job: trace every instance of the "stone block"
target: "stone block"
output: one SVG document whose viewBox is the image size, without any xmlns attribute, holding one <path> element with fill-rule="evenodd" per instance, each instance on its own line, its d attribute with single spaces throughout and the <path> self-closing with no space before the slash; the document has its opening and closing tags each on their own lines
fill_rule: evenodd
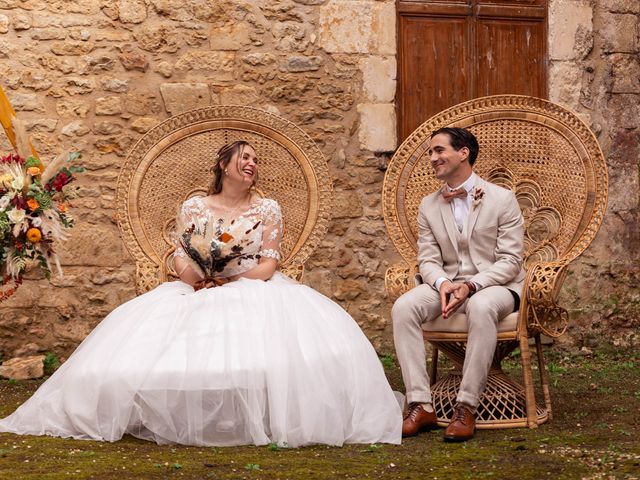
<svg viewBox="0 0 640 480">
<path fill-rule="evenodd" d="M 122 132 L 123 126 L 119 123 L 111 121 L 100 121 L 95 123 L 92 129 L 94 133 L 101 135 L 111 135 L 118 134 Z M 94 194 L 95 195 L 82 195 L 85 196 L 98 196 Z"/>
<path fill-rule="evenodd" d="M 549 55 L 551 60 L 570 60 L 583 58 L 591 49 L 593 44 L 593 9 L 588 0 L 558 0 L 551 2 L 549 8 Z"/>
<path fill-rule="evenodd" d="M 396 50 L 395 41 L 395 4 L 390 2 L 379 2 L 348 0 L 330 0 L 327 4 L 320 7 L 320 20 L 319 25 L 320 39 L 319 46 L 329 53 L 366 53 L 395 54 Z"/>
<path fill-rule="evenodd" d="M 160 120 L 153 118 L 146 117 L 142 117 L 135 120 L 131 125 L 131 129 L 139 133 L 145 133 L 158 124 Z"/>
<path fill-rule="evenodd" d="M 190 51 L 181 57 L 175 65 L 175 69 L 199 78 L 205 77 L 212 80 L 219 81 L 229 81 L 234 79 L 234 64 L 235 54 L 231 52 L 199 51 Z"/>
<path fill-rule="evenodd" d="M 67 34 L 65 30 L 61 28 L 39 28 L 31 31 L 30 35 L 33 40 L 43 41 L 44 40 L 62 40 L 66 38 Z"/>
<path fill-rule="evenodd" d="M 631 14 L 617 14 L 603 13 L 601 19 L 602 28 L 598 32 L 602 39 L 602 48 L 605 53 L 636 53 L 640 48 L 640 19 L 637 15 Z"/>
<path fill-rule="evenodd" d="M 161 109 L 154 94 L 144 93 L 132 93 L 127 95 L 126 96 L 124 102 L 124 108 L 126 112 L 136 115 L 145 115 L 159 112 Z"/>
<path fill-rule="evenodd" d="M 220 93 L 220 104 L 225 105 L 255 105 L 259 100 L 259 95 L 255 88 L 247 85 L 238 84 L 230 88 L 223 89 Z"/>
<path fill-rule="evenodd" d="M 124 23 L 131 23 L 135 24 L 142 23 L 147 17 L 147 6 L 144 0 L 119 0 L 118 9 L 120 21 Z"/>
<path fill-rule="evenodd" d="M 52 81 L 44 73 L 37 71 L 26 71 L 21 78 L 21 83 L 24 88 L 30 89 L 36 91 L 41 91 L 49 89 L 52 85 Z"/>
<path fill-rule="evenodd" d="M 320 16 L 319 27 L 320 37 L 319 46 L 329 53 L 369 53 L 372 32 L 371 27 L 373 20 L 373 4 L 369 2 L 345 0 L 347 1 L 330 0 L 327 4 L 320 7 Z"/>
<path fill-rule="evenodd" d="M 607 103 L 606 110 L 602 112 L 604 117 L 608 119 L 614 125 L 618 128 L 633 129 L 640 127 L 640 103 L 637 95 L 625 94 L 612 94 Z"/>
<path fill-rule="evenodd" d="M 242 57 L 241 60 L 245 63 L 252 66 L 264 66 L 273 64 L 276 60 L 276 58 L 273 54 L 269 53 L 251 53 Z"/>
<path fill-rule="evenodd" d="M 162 53 L 175 53 L 179 50 L 178 34 L 177 30 L 171 26 L 163 24 L 159 25 L 151 24 L 143 27 L 139 32 L 135 34 L 135 38 L 140 48 L 147 51 Z"/>
<path fill-rule="evenodd" d="M 280 66 L 280 71 L 293 72 L 300 72 L 315 71 L 319 70 L 323 62 L 322 58 L 318 56 L 290 56 L 283 61 Z"/>
<path fill-rule="evenodd" d="M 117 115 L 123 112 L 123 108 L 122 101 L 120 97 L 116 96 L 111 96 L 107 97 L 100 97 L 96 99 L 95 106 L 95 114 L 101 116 Z"/>
<path fill-rule="evenodd" d="M 173 115 L 195 108 L 206 106 L 210 105 L 211 97 L 208 85 L 204 83 L 165 83 L 160 85 L 160 90 L 165 106 L 166 111 Z"/>
<path fill-rule="evenodd" d="M 636 0 L 607 0 L 604 6 L 606 10 L 612 13 L 632 13 L 636 14 L 640 13 L 640 3 Z"/>
<path fill-rule="evenodd" d="M 129 79 L 121 79 L 106 77 L 101 80 L 101 85 L 104 90 L 115 93 L 124 93 L 128 92 L 129 88 Z"/>
<path fill-rule="evenodd" d="M 36 94 L 31 94 L 12 92 L 8 92 L 7 94 L 10 100 L 11 104 L 16 111 L 29 111 L 44 112 L 44 107 L 41 102 L 41 96 Z"/>
<path fill-rule="evenodd" d="M 69 37 L 74 40 L 87 41 L 91 38 L 91 33 L 88 29 L 83 28 L 79 29 L 70 30 Z"/>
<path fill-rule="evenodd" d="M 124 31 L 112 31 L 98 30 L 93 33 L 93 37 L 95 41 L 119 42 L 123 42 L 122 43 L 131 41 L 132 37 L 131 33 Z"/>
<path fill-rule="evenodd" d="M 244 46 L 251 44 L 250 33 L 250 26 L 245 22 L 241 23 L 233 23 L 220 26 L 215 26 L 211 28 L 209 38 L 211 50 L 232 51 L 240 50 Z"/>
<path fill-rule="evenodd" d="M 159 16 L 168 18 L 171 20 L 184 22 L 193 21 L 194 17 L 192 8 L 184 8 L 184 3 L 173 0 L 150 0 L 150 3 L 153 7 Z"/>
<path fill-rule="evenodd" d="M 396 55 L 396 7 L 395 2 L 376 2 L 373 13 L 372 32 L 372 53 L 384 55 Z"/>
<path fill-rule="evenodd" d="M 173 72 L 173 65 L 170 63 L 166 61 L 162 61 L 155 65 L 154 70 L 155 72 L 161 74 L 164 78 L 168 78 L 172 76 Z"/>
<path fill-rule="evenodd" d="M 21 357 L 17 357 L 4 362 L 0 367 L 0 376 L 3 377 L 15 380 L 23 380 L 41 378 L 44 374 L 44 355 L 35 355 L 37 356 Z"/>
<path fill-rule="evenodd" d="M 336 191 L 334 194 L 334 200 L 332 212 L 332 218 L 336 219 L 345 218 L 357 218 L 361 216 L 363 212 L 362 204 L 362 200 L 358 192 L 352 191 Z"/>
<path fill-rule="evenodd" d="M 65 98 L 58 101 L 56 105 L 56 110 L 57 114 L 61 117 L 76 117 L 85 118 L 90 109 L 88 103 L 83 101 L 70 98 Z"/>
<path fill-rule="evenodd" d="M 550 100 L 554 102 L 558 103 L 571 110 L 575 110 L 578 108 L 580 96 L 582 79 L 582 70 L 580 66 L 573 62 L 551 62 L 549 70 L 549 83 L 550 87 L 549 92 Z"/>
<path fill-rule="evenodd" d="M 334 276 L 330 270 L 315 270 L 310 272 L 305 272 L 304 279 L 304 283 L 310 287 L 326 296 L 331 296 L 333 289 L 333 278 Z"/>
<path fill-rule="evenodd" d="M 50 48 L 51 52 L 57 55 L 64 56 L 76 56 L 85 55 L 91 52 L 96 46 L 91 42 L 65 41 L 67 42 L 53 42 Z"/>
<path fill-rule="evenodd" d="M 83 136 L 90 132 L 90 130 L 84 123 L 79 120 L 76 120 L 64 126 L 61 130 L 61 134 L 65 136 L 70 137 Z"/>
<path fill-rule="evenodd" d="M 297 22 L 276 22 L 273 26 L 272 33 L 276 41 L 275 48 L 282 51 L 289 52 L 301 52 L 306 50 L 309 45 L 309 41 L 306 29 L 304 25 Z"/>
<path fill-rule="evenodd" d="M 18 14 L 13 17 L 12 21 L 12 25 L 14 30 L 18 31 L 29 30 L 32 26 L 32 19 L 30 15 L 26 14 Z"/>
<path fill-rule="evenodd" d="M 395 106 L 392 104 L 360 104 L 357 108 L 360 115 L 360 122 L 358 136 L 361 148 L 375 152 L 386 152 L 395 150 L 397 146 L 396 119 Z"/>
<path fill-rule="evenodd" d="M 7 33 L 9 29 L 9 19 L 6 15 L 2 14 L 0 14 L 0 33 Z"/>
<path fill-rule="evenodd" d="M 66 93 L 70 95 L 84 95 L 92 92 L 95 88 L 95 84 L 94 80 L 90 78 L 76 77 L 70 77 L 72 78 L 67 78 L 65 87 L 63 88 Z"/>
<path fill-rule="evenodd" d="M 369 56 L 360 60 L 360 67 L 363 77 L 363 92 L 366 99 L 373 103 L 390 103 L 394 101 L 396 90 L 396 73 L 397 67 L 395 57 L 391 56 L 387 57 L 373 56 Z"/>
<path fill-rule="evenodd" d="M 146 56 L 141 53 L 134 51 L 126 51 L 119 55 L 119 59 L 126 71 L 127 70 L 135 70 L 145 72 L 149 65 Z"/>
<path fill-rule="evenodd" d="M 58 121 L 57 119 L 49 118 L 40 118 L 32 120 L 26 120 L 25 125 L 27 131 L 36 131 L 52 132 L 56 129 Z"/>
<path fill-rule="evenodd" d="M 631 93 L 640 94 L 640 60 L 637 55 L 619 54 L 615 54 L 608 56 L 611 63 L 611 73 L 612 83 L 610 91 L 613 93 Z"/>
</svg>

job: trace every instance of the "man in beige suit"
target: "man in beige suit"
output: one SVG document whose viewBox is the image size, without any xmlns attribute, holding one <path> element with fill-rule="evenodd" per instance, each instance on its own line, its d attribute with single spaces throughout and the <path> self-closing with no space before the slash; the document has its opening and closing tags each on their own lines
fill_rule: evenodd
<svg viewBox="0 0 640 480">
<path fill-rule="evenodd" d="M 436 416 L 432 404 L 429 379 L 426 369 L 422 324 L 440 317 L 447 319 L 458 309 L 466 313 L 468 320 L 468 341 L 457 405 L 451 422 L 444 433 L 444 441 L 464 441 L 473 437 L 475 430 L 475 410 L 484 389 L 497 342 L 497 322 L 518 308 L 524 275 L 522 267 L 523 239 L 523 219 L 514 193 L 482 179 L 471 170 L 480 150 L 476 138 L 467 129 L 443 128 L 432 133 L 430 148 L 430 162 L 436 177 L 444 182 L 443 188 L 424 198 L 421 203 L 418 216 L 419 237 L 418 242 L 419 273 L 423 283 L 401 296 L 392 307 L 395 346 L 406 389 L 409 408 L 403 422 L 403 436 L 410 436 L 436 427 Z"/>
</svg>

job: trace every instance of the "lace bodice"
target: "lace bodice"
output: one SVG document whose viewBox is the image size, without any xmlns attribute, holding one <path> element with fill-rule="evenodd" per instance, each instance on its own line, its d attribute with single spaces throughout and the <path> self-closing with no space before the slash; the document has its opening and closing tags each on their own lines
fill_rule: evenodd
<svg viewBox="0 0 640 480">
<path fill-rule="evenodd" d="M 207 207 L 201 197 L 193 197 L 183 203 L 177 219 L 176 250 L 174 254 L 191 261 L 193 267 L 210 277 L 227 277 L 237 275 L 247 271 L 256 266 L 261 258 L 265 257 L 280 260 L 280 243 L 282 236 L 282 217 L 280 207 L 275 200 L 260 198 L 253 202 L 248 210 L 234 218 L 226 219 L 222 216 L 222 212 Z"/>
</svg>

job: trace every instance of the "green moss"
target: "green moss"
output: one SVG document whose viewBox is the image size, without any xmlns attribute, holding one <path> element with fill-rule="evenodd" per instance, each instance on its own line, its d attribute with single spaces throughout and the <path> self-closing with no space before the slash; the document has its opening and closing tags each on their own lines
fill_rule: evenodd
<svg viewBox="0 0 640 480">
<path fill-rule="evenodd" d="M 184 478 L 203 479 L 308 479 L 423 479 L 427 478 L 450 479 L 516 478 L 521 479 L 553 478 L 557 480 L 591 477 L 602 478 L 634 478 L 640 468 L 640 425 L 635 418 L 640 406 L 640 358 L 636 352 L 613 349 L 598 352 L 591 358 L 568 355 L 564 352 L 550 351 L 547 359 L 554 364 L 550 377 L 556 381 L 551 392 L 554 405 L 554 420 L 536 429 L 481 430 L 472 441 L 461 444 L 444 444 L 440 430 L 404 440 L 403 445 L 348 445 L 341 448 L 324 446 L 290 449 L 273 444 L 259 447 L 207 448 L 180 446 L 160 446 L 128 436 L 115 443 L 70 440 L 57 438 L 21 436 L 0 433 L 0 479 L 33 480 L 83 479 L 96 478 L 108 480 Z M 16 382 L 0 381 L 0 417 L 8 414 L 33 393 L 40 383 L 36 381 Z M 396 365 L 388 364 L 385 369 L 394 388 L 401 388 L 400 372 Z M 508 370 L 518 374 L 518 355 L 506 364 Z M 445 361 L 440 372 L 449 368 Z"/>
</svg>

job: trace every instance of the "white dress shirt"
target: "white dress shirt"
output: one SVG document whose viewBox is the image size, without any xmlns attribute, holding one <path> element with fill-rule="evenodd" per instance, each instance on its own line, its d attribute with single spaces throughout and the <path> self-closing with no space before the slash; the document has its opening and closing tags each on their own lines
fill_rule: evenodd
<svg viewBox="0 0 640 480">
<path fill-rule="evenodd" d="M 452 191 L 463 187 L 467 192 L 466 197 L 455 197 L 450 203 L 453 213 L 458 231 L 462 232 L 470 210 L 473 199 L 473 191 L 477 176 L 473 171 L 468 179 L 460 185 L 456 187 L 452 187 L 447 184 L 446 188 Z M 448 279 L 444 277 L 440 277 L 436 281 L 434 286 L 438 292 L 442 283 Z"/>
</svg>

